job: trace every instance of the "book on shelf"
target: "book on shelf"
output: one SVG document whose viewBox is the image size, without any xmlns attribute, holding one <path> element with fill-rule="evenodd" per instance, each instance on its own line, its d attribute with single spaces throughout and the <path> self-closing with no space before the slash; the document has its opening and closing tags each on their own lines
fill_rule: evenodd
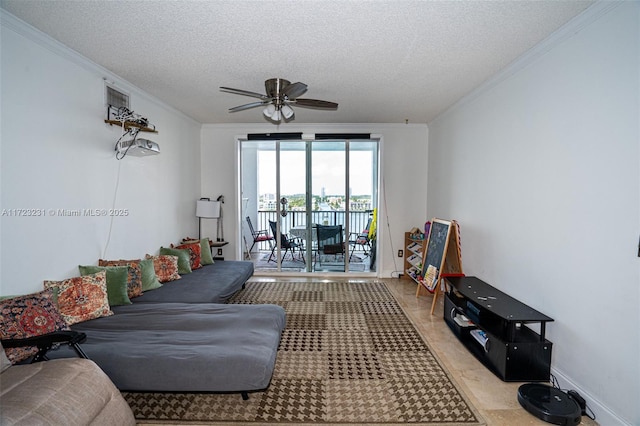
<svg viewBox="0 0 640 426">
<path fill-rule="evenodd" d="M 415 254 L 414 254 L 407 258 L 407 260 L 411 265 L 416 266 L 422 260 L 421 256 L 419 256 Z"/>
<path fill-rule="evenodd" d="M 474 325 L 466 316 L 458 314 L 454 317 L 454 320 L 459 326 L 464 327 L 469 327 Z"/>
<path fill-rule="evenodd" d="M 421 246 L 421 245 L 415 242 L 413 242 L 407 246 L 407 249 L 412 250 L 414 250 L 416 247 Z"/>
<path fill-rule="evenodd" d="M 412 267 L 406 270 L 406 273 L 412 278 L 419 281 L 421 278 L 420 273 L 421 275 L 421 269 L 417 268 L 416 266 L 412 266 Z"/>
<path fill-rule="evenodd" d="M 479 329 L 475 329 L 470 331 L 471 336 L 477 341 L 486 349 L 486 344 L 488 340 L 488 338 L 485 332 Z"/>
</svg>

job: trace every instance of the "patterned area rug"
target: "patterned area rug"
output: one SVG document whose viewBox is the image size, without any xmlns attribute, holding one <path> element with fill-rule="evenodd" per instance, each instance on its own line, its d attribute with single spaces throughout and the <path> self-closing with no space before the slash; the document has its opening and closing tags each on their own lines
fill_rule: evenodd
<svg viewBox="0 0 640 426">
<path fill-rule="evenodd" d="M 283 333 L 278 353 L 275 371 L 269 388 L 262 392 L 250 393 L 248 401 L 242 401 L 240 394 L 123 393 L 139 422 L 199 422 L 318 423 L 398 423 L 464 425 L 485 424 L 459 391 L 384 284 L 380 282 L 349 283 L 345 282 L 251 282 L 228 303 L 271 303 L 283 306 L 287 312 L 287 326 Z"/>
</svg>

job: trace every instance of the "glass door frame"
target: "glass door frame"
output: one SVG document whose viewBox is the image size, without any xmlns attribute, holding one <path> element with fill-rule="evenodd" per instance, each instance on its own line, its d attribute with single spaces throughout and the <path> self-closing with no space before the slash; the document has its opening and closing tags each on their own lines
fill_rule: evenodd
<svg viewBox="0 0 640 426">
<path fill-rule="evenodd" d="M 281 210 L 280 201 L 282 196 L 280 187 L 281 155 L 280 142 L 299 142 L 304 144 L 306 165 L 305 170 L 305 186 L 308 194 L 312 194 L 312 180 L 313 166 L 312 161 L 313 143 L 334 142 L 344 142 L 345 162 L 344 166 L 345 174 L 345 216 L 344 220 L 345 244 L 344 267 L 343 271 L 335 271 L 329 272 L 313 270 L 313 248 L 311 244 L 305 244 L 305 258 L 307 259 L 304 272 L 295 272 L 283 271 L 281 267 L 281 245 L 278 238 L 275 238 L 276 249 L 277 275 L 282 276 L 305 276 L 309 274 L 316 276 L 373 277 L 379 276 L 381 256 L 377 256 L 375 271 L 363 272 L 349 271 L 349 255 L 350 251 L 349 240 L 350 212 L 350 142 L 372 142 L 376 143 L 374 177 L 372 195 L 372 209 L 377 209 L 379 219 L 382 208 L 381 201 L 382 164 L 381 160 L 382 144 L 382 136 L 371 134 L 368 139 L 359 139 L 341 138 L 333 140 L 322 139 L 317 140 L 314 134 L 302 134 L 301 139 L 266 139 L 262 141 L 275 143 L 276 159 L 276 203 L 277 233 L 281 232 Z M 244 215 L 243 204 L 243 187 L 242 164 L 243 160 L 242 143 L 247 142 L 256 142 L 245 136 L 236 136 L 236 204 L 238 208 L 237 221 L 237 259 L 243 259 L 243 246 L 241 242 L 243 238 Z M 307 196 L 305 201 L 306 207 L 306 224 L 308 237 L 314 231 L 312 227 L 313 216 L 313 197 Z M 376 238 L 374 250 L 380 252 L 380 238 Z M 307 238 L 312 241 L 312 236 Z"/>
</svg>

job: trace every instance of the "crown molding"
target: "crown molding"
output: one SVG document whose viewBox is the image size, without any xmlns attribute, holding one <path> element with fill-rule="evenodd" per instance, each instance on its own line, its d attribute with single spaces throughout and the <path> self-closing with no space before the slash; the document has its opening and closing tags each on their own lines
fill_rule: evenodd
<svg viewBox="0 0 640 426">
<path fill-rule="evenodd" d="M 428 125 L 424 123 L 411 123 L 407 124 L 401 123 L 287 123 L 279 125 L 275 125 L 267 123 L 205 123 L 201 125 L 203 129 L 240 129 L 254 132 L 265 133 L 288 132 L 316 133 L 329 132 L 333 133 L 342 131 L 347 132 L 365 132 L 370 133 L 374 130 L 408 128 L 428 129 Z M 306 130 L 314 129 L 313 132 Z"/>
<path fill-rule="evenodd" d="M 108 83 L 112 84 L 117 88 L 122 89 L 161 107 L 166 110 L 198 125 L 201 123 L 157 98 L 151 95 L 107 69 L 94 62 L 50 36 L 13 15 L 0 7 L 0 28 L 8 29 L 44 48 L 56 55 L 61 57 L 81 67 L 87 71 L 100 77 Z"/>
<path fill-rule="evenodd" d="M 527 67 L 545 55 L 545 54 L 569 39 L 588 26 L 621 5 L 628 2 L 624 0 L 597 0 L 594 4 L 578 15 L 509 64 L 474 90 L 456 102 L 432 120 L 429 125 L 436 122 L 462 106 L 474 100 Z"/>
</svg>

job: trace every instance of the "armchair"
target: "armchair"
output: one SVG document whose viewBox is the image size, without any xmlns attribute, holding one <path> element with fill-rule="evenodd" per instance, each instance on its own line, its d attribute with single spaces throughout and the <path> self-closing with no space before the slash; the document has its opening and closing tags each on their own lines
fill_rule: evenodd
<svg viewBox="0 0 640 426">
<path fill-rule="evenodd" d="M 46 312 L 50 302 L 50 291 L 44 291 L 39 296 L 15 297 L 3 311 L 3 329 L 0 351 L 0 425 L 27 424 L 56 424 L 74 426 L 130 425 L 135 426 L 136 422 L 132 411 L 120 392 L 106 374 L 93 361 L 89 360 L 79 344 L 86 339 L 85 333 L 66 329 L 59 329 L 35 335 L 24 333 L 10 333 L 6 330 L 22 318 L 12 318 L 9 313 L 18 314 L 19 307 L 28 297 L 28 302 L 41 308 L 41 313 Z M 63 344 L 71 346 L 79 357 L 48 360 L 47 351 Z M 5 349 L 13 348 L 13 361 L 5 354 Z M 21 354 L 16 348 L 25 348 Z M 39 319 L 46 317 L 48 313 L 44 313 Z M 46 321 L 55 322 L 53 318 Z"/>
<path fill-rule="evenodd" d="M 28 364 L 11 364 L 1 346 L 0 348 L 0 424 L 5 425 L 31 424 L 35 425 L 104 426 L 116 425 L 135 426 L 136 422 L 132 411 L 120 392 L 101 369 L 93 361 L 82 358 L 68 358 Z M 41 344 L 33 338 L 21 339 L 3 340 L 2 344 L 20 344 L 18 340 L 29 341 L 28 345 Z M 73 332 L 59 335 L 62 340 L 73 339 L 81 334 Z M 57 340 L 57 336 L 48 336 L 53 340 Z"/>
</svg>

